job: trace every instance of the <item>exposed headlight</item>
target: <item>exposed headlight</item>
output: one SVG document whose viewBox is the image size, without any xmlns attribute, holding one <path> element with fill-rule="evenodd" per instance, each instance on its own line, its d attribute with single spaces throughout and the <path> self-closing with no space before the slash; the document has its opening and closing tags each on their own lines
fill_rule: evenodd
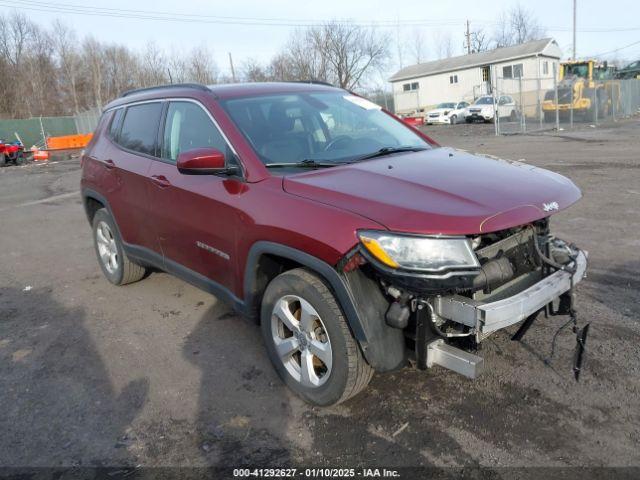
<svg viewBox="0 0 640 480">
<path fill-rule="evenodd" d="M 424 271 L 439 271 L 451 268 L 476 268 L 480 266 L 468 239 L 463 237 L 449 238 L 427 237 L 403 235 L 377 231 L 360 231 L 358 235 L 363 245 L 372 256 L 388 267 Z"/>
</svg>

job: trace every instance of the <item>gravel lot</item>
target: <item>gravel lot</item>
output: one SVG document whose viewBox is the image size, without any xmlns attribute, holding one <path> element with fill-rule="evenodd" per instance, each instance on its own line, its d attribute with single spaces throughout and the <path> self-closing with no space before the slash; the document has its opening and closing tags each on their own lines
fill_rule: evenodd
<svg viewBox="0 0 640 480">
<path fill-rule="evenodd" d="M 591 252 L 589 277 L 578 287 L 579 320 L 592 323 L 583 378 L 575 384 L 570 368 L 575 338 L 568 329 L 559 335 L 556 355 L 549 367 L 544 364 L 554 332 L 564 319 L 558 318 L 536 322 L 522 343 L 509 341 L 515 328 L 497 334 L 484 345 L 486 373 L 474 382 L 439 368 L 424 372 L 408 370 L 375 377 L 367 391 L 343 405 L 326 409 L 311 408 L 284 389 L 268 362 L 257 327 L 235 316 L 226 304 L 162 272 L 127 287 L 112 287 L 102 276 L 94 255 L 89 230 L 77 192 L 80 174 L 78 160 L 0 169 L 0 466 L 93 466 L 120 465 L 181 466 L 254 464 L 280 466 L 291 463 L 309 465 L 446 466 L 640 466 L 640 310 L 638 290 L 640 286 L 640 121 L 628 120 L 609 128 L 581 130 L 554 135 L 493 137 L 491 125 L 431 126 L 427 131 L 442 144 L 531 163 L 570 176 L 583 190 L 584 200 L 554 218 L 553 230 Z"/>
</svg>

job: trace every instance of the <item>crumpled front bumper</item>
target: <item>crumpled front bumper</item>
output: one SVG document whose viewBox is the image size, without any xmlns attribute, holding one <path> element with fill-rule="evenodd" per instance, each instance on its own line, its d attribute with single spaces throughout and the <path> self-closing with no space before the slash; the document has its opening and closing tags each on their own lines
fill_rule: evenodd
<svg viewBox="0 0 640 480">
<path fill-rule="evenodd" d="M 565 270 L 556 271 L 543 279 L 522 291 L 510 297 L 494 301 L 478 301 L 459 295 L 441 296 L 434 299 L 432 307 L 435 314 L 443 318 L 463 324 L 476 329 L 478 340 L 493 332 L 519 322 L 541 309 L 564 293 L 570 290 L 573 276 L 573 286 L 584 278 L 587 266 L 588 251 L 578 250 L 575 273 L 572 274 Z M 573 270 L 573 262 L 568 266 Z"/>
</svg>

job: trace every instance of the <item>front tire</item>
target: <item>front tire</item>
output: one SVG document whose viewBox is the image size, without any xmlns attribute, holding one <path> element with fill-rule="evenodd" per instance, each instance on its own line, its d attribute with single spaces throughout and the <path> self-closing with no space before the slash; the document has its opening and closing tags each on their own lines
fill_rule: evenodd
<svg viewBox="0 0 640 480">
<path fill-rule="evenodd" d="M 450 117 L 450 123 L 451 125 L 455 125 L 457 122 L 457 114 L 456 116 L 455 114 Z"/>
<path fill-rule="evenodd" d="M 106 209 L 102 208 L 97 211 L 94 216 L 92 225 L 95 250 L 97 255 L 98 261 L 105 277 L 114 285 L 123 285 L 135 282 L 143 278 L 146 273 L 146 269 L 130 260 L 127 256 L 123 249 L 116 225 L 113 219 Z"/>
<path fill-rule="evenodd" d="M 332 292 L 317 275 L 304 269 L 295 269 L 282 273 L 270 282 L 262 299 L 261 316 L 261 329 L 269 357 L 278 374 L 287 386 L 306 401 L 314 405 L 325 406 L 340 403 L 354 396 L 367 386 L 373 374 L 373 369 L 366 363 Z"/>
</svg>

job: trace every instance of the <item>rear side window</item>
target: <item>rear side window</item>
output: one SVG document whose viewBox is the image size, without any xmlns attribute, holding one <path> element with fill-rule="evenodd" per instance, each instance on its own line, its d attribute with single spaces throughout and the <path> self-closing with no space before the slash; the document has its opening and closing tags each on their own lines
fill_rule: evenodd
<svg viewBox="0 0 640 480">
<path fill-rule="evenodd" d="M 118 139 L 118 143 L 125 148 L 148 155 L 156 155 L 156 143 L 158 127 L 162 109 L 162 104 L 158 102 L 131 106 L 126 109 L 122 126 Z"/>
<path fill-rule="evenodd" d="M 229 160 L 232 156 L 225 140 L 206 112 L 199 105 L 189 102 L 171 102 L 167 112 L 163 137 L 162 158 L 176 162 L 178 155 L 182 152 L 198 148 L 214 148 L 225 154 Z"/>
</svg>

